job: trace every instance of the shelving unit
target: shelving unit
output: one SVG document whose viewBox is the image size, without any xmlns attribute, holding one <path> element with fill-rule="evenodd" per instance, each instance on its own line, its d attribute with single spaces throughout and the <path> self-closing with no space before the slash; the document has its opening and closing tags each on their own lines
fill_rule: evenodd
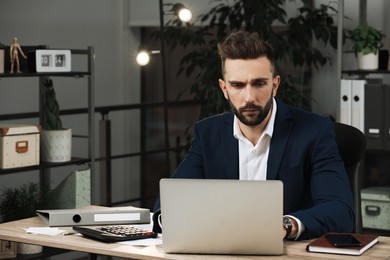
<svg viewBox="0 0 390 260">
<path fill-rule="evenodd" d="M 94 142 L 95 138 L 94 121 L 95 123 L 94 114 L 95 107 L 94 100 L 94 47 L 89 47 L 86 49 L 71 49 L 72 61 L 74 55 L 79 55 L 86 59 L 87 62 L 85 70 L 81 71 L 61 72 L 46 72 L 42 73 L 38 72 L 33 72 L 11 73 L 7 72 L 0 74 L 0 78 L 26 78 L 26 77 L 39 79 L 39 106 L 38 111 L 39 124 L 42 125 L 44 117 L 43 111 L 45 86 L 43 84 L 43 79 L 46 77 L 60 77 L 87 78 L 88 83 L 87 90 L 88 102 L 87 106 L 88 120 L 87 125 L 88 131 L 88 135 L 84 137 L 88 138 L 88 155 L 84 158 L 76 158 L 72 157 L 71 161 L 58 163 L 52 163 L 40 162 L 40 164 L 36 166 L 23 167 L 8 169 L 0 169 L 0 175 L 13 173 L 30 171 L 35 170 L 39 170 L 41 184 L 43 185 L 48 182 L 49 170 L 59 167 L 62 167 L 72 165 L 83 165 L 88 164 L 91 171 L 91 183 L 93 183 L 94 170 L 95 166 L 95 147 Z M 15 119 L 11 115 L 9 119 Z M 18 117 L 16 119 L 22 119 L 24 118 Z M 21 97 L 21 99 L 29 97 Z"/>
<path fill-rule="evenodd" d="M 386 70 L 375 70 L 371 71 L 363 70 L 342 70 L 342 74 L 346 75 L 350 75 L 365 76 L 372 74 L 390 74 L 390 71 Z"/>
<path fill-rule="evenodd" d="M 344 56 L 352 53 L 343 49 L 344 11 L 344 4 L 345 0 L 338 0 L 338 37 L 337 60 L 337 99 L 341 101 L 341 92 L 342 94 L 341 85 L 342 79 L 346 79 L 351 78 L 359 80 L 376 79 L 380 80 L 380 76 L 390 74 L 390 71 L 382 69 L 374 70 L 368 70 L 346 69 L 343 68 L 343 60 Z M 390 186 L 390 176 L 387 171 L 389 165 L 387 163 L 390 152 L 385 149 L 367 149 L 364 160 L 360 167 L 361 175 L 361 188 L 381 186 Z M 367 24 L 367 0 L 359 0 L 359 24 Z M 389 236 L 390 230 L 374 229 L 365 227 L 362 232 L 369 233 L 373 233 L 381 235 Z M 341 111 L 341 107 L 340 102 L 337 102 L 337 111 Z M 367 134 L 367 126 L 365 123 L 364 130 L 367 137 L 370 137 Z M 341 120 L 339 112 L 337 115 L 337 121 Z M 365 102 L 366 102 L 367 94 L 363 93 Z M 356 98 L 351 95 L 351 99 Z M 372 174 L 373 170 L 377 174 Z M 380 131 L 384 130 L 384 127 L 380 130 Z M 381 173 L 386 172 L 386 175 Z M 382 214 L 386 214 L 383 211 Z M 388 176 L 384 178 L 383 176 Z"/>
<path fill-rule="evenodd" d="M 343 75 L 355 75 L 361 78 L 365 78 L 367 76 L 371 74 L 375 74 L 379 75 L 384 74 L 390 74 L 390 71 L 386 70 L 345 70 L 343 67 L 343 57 L 345 52 L 352 52 L 350 51 L 343 51 L 343 41 L 344 19 L 344 4 L 345 0 L 337 0 L 338 6 L 337 21 L 338 31 L 338 38 L 336 55 L 337 62 L 336 60 L 337 70 L 337 89 L 338 101 L 340 98 L 340 92 L 341 80 L 343 77 Z M 367 24 L 367 0 L 359 0 L 359 24 Z M 340 107 L 336 110 L 339 111 Z"/>
</svg>

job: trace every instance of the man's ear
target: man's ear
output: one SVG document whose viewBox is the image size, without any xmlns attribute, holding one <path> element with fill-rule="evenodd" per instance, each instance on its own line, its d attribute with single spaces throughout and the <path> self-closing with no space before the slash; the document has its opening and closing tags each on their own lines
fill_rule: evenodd
<svg viewBox="0 0 390 260">
<path fill-rule="evenodd" d="M 272 93 L 273 97 L 275 97 L 277 93 L 280 83 L 280 75 L 279 77 L 278 75 L 274 77 L 273 80 Z"/>
<path fill-rule="evenodd" d="M 226 99 L 228 99 L 228 96 L 225 82 L 223 81 L 225 80 L 219 79 L 219 84 L 220 88 L 222 91 L 225 98 Z"/>
</svg>

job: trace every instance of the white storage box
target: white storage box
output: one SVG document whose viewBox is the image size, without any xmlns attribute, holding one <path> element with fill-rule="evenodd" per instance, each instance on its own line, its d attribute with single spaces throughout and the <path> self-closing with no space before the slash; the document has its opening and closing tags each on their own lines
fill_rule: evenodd
<svg viewBox="0 0 390 260">
<path fill-rule="evenodd" d="M 362 223 L 364 228 L 368 228 L 386 230 L 390 230 L 390 187 L 371 187 L 361 190 L 362 210 Z"/>
<path fill-rule="evenodd" d="M 34 165 L 39 165 L 39 146 L 39 135 L 40 129 L 38 126 L 28 125 L 0 125 L 0 169 L 5 169 L 12 168 L 29 166 Z"/>
</svg>

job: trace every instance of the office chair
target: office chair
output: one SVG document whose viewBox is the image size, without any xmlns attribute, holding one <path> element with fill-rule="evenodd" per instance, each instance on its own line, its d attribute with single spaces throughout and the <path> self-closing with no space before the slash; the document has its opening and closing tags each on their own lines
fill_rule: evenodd
<svg viewBox="0 0 390 260">
<path fill-rule="evenodd" d="M 365 135 L 361 131 L 356 128 L 352 126 L 335 122 L 336 143 L 337 142 L 340 155 L 344 163 L 345 168 L 349 178 L 350 184 L 354 199 L 355 219 L 355 233 L 362 233 L 362 224 L 361 201 L 361 196 L 360 192 L 361 186 L 361 177 L 359 172 L 359 167 L 364 157 L 367 141 Z"/>
</svg>

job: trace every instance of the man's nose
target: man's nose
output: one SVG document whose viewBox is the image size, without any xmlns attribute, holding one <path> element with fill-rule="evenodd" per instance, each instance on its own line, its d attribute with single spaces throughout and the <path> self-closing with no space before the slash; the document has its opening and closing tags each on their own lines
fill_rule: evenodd
<svg viewBox="0 0 390 260">
<path fill-rule="evenodd" d="M 254 97 L 254 91 L 251 85 L 249 84 L 245 87 L 244 92 L 245 90 L 245 102 L 253 102 L 255 98 Z"/>
</svg>

